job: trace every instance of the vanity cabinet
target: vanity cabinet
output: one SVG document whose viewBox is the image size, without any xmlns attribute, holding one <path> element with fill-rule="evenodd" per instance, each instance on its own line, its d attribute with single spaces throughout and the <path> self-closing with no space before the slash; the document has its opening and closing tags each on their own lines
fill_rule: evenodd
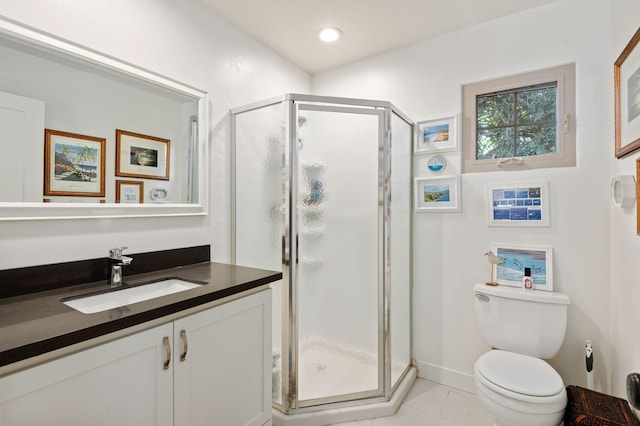
<svg viewBox="0 0 640 426">
<path fill-rule="evenodd" d="M 7 376 L 0 379 L 0 422 L 3 426 L 24 425 L 200 425 L 270 425 L 271 412 L 271 290 L 265 290 L 176 320 L 171 322 L 30 368 Z"/>
<path fill-rule="evenodd" d="M 0 423 L 4 426 L 61 425 L 172 425 L 172 372 L 163 370 L 164 355 L 163 338 L 172 334 L 172 323 L 161 326 L 82 351 L 5 377 L 0 380 Z"/>
<path fill-rule="evenodd" d="M 263 425 L 271 420 L 271 382 L 272 378 L 271 333 L 271 289 L 175 321 L 173 326 L 175 348 L 174 373 L 174 416 L 176 425 Z M 186 349 L 186 357 L 182 359 Z"/>
</svg>

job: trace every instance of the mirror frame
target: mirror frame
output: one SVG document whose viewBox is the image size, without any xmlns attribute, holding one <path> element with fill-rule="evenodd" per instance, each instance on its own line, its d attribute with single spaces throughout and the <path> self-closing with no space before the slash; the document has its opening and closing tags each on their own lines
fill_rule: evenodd
<svg viewBox="0 0 640 426">
<path fill-rule="evenodd" d="M 0 221 L 22 220 L 78 219 L 184 216 L 207 215 L 209 162 L 208 149 L 208 94 L 203 91 L 96 51 L 46 33 L 0 16 L 0 36 L 9 38 L 64 55 L 138 80 L 194 98 L 198 104 L 197 159 L 197 186 L 198 204 L 147 204 L 91 203 L 34 203 L 28 202 L 20 203 L 0 202 Z"/>
</svg>

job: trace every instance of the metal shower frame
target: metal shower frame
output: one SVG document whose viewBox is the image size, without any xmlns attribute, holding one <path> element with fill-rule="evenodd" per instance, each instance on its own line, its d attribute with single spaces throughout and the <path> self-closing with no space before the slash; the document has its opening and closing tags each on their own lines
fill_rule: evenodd
<svg viewBox="0 0 640 426">
<path fill-rule="evenodd" d="M 290 207 L 298 192 L 297 171 L 297 163 L 299 150 L 298 139 L 298 110 L 311 110 L 374 114 L 382 118 L 379 122 L 378 207 L 378 353 L 383 362 L 378 362 L 378 390 L 347 395 L 348 401 L 343 395 L 300 402 L 297 398 L 298 350 L 298 269 L 297 260 L 298 222 L 295 208 L 288 208 L 285 214 L 283 228 L 282 261 L 283 283 L 282 288 L 283 298 L 282 341 L 282 377 L 281 404 L 273 403 L 274 407 L 286 414 L 291 414 L 322 409 L 326 407 L 337 408 L 371 403 L 388 401 L 411 367 L 410 362 L 392 387 L 391 380 L 391 348 L 389 315 L 391 295 L 391 286 L 384 283 L 391 283 L 390 258 L 390 221 L 391 191 L 390 187 L 391 149 L 391 118 L 393 113 L 411 126 L 412 146 L 416 126 L 414 122 L 389 102 L 369 100 L 297 94 L 287 94 L 269 99 L 231 110 L 230 118 L 231 148 L 231 261 L 236 264 L 236 202 L 235 198 L 236 160 L 236 115 L 278 104 L 285 105 L 285 149 L 284 156 L 286 175 L 284 181 L 285 205 Z M 412 307 L 410 302 L 409 326 L 411 330 Z M 410 248 L 409 268 L 412 269 L 412 249 Z M 410 337 L 408 349 L 412 352 L 412 341 Z M 291 262 L 292 253 L 296 253 L 295 262 Z M 412 230 L 412 214 L 408 219 Z M 410 278 L 409 286 L 411 295 L 412 282 Z M 408 238 L 412 247 L 412 234 Z M 412 191 L 409 181 L 407 190 Z M 408 166 L 413 169 L 412 160 Z"/>
</svg>

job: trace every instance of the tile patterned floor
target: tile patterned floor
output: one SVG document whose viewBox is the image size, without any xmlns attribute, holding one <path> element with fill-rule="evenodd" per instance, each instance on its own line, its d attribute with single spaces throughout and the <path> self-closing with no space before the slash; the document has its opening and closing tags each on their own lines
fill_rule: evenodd
<svg viewBox="0 0 640 426">
<path fill-rule="evenodd" d="M 474 395 L 429 381 L 417 378 L 402 405 L 395 415 L 386 417 L 339 424 L 333 426 L 492 426 L 493 422 L 491 416 Z"/>
</svg>

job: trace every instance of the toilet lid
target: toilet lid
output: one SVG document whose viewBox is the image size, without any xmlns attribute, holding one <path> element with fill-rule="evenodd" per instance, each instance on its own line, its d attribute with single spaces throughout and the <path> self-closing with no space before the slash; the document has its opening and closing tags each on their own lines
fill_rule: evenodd
<svg viewBox="0 0 640 426">
<path fill-rule="evenodd" d="M 555 395 L 564 389 L 564 384 L 558 373 L 548 364 L 543 360 L 519 354 L 498 350 L 493 350 L 486 353 L 479 358 L 476 364 L 477 371 L 485 378 L 494 384 L 510 391 L 521 394 L 540 397 Z"/>
</svg>

